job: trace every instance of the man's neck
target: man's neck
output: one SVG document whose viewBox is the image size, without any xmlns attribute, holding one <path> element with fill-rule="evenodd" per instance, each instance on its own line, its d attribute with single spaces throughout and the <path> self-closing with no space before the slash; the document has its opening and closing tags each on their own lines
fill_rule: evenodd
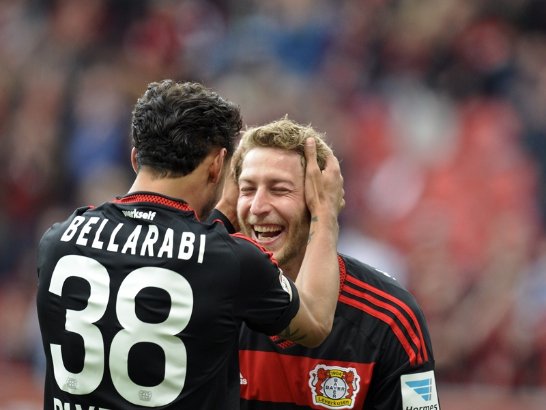
<svg viewBox="0 0 546 410">
<path fill-rule="evenodd" d="M 184 200 L 196 212 L 199 217 L 202 210 L 205 204 L 206 189 L 204 181 L 199 177 L 199 173 L 193 173 L 185 176 L 169 178 L 159 178 L 152 173 L 145 169 L 141 169 L 138 173 L 128 193 L 138 192 L 142 191 L 158 193 L 170 197 Z"/>
</svg>

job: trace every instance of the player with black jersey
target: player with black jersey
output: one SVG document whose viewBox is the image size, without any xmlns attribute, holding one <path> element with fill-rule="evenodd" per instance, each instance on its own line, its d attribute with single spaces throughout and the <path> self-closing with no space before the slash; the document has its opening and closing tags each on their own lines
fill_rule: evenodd
<svg viewBox="0 0 546 410">
<path fill-rule="evenodd" d="M 319 172 L 314 143 L 308 144 L 307 193 L 315 220 L 308 254 L 300 275 L 308 279 L 294 283 L 284 276 L 271 256 L 247 237 L 229 233 L 213 211 L 209 222 L 202 222 L 220 195 L 229 157 L 241 127 L 239 108 L 197 83 L 182 83 L 167 80 L 150 85 L 133 109 L 131 162 L 136 172 L 135 181 L 127 194 L 97 207 L 84 207 L 76 210 L 66 221 L 55 224 L 44 234 L 39 246 L 37 307 L 47 365 L 43 408 L 49 410 L 158 408 L 165 409 L 239 409 L 238 338 L 241 324 L 270 335 L 279 334 L 306 345 L 317 345 L 326 337 L 332 325 L 339 278 L 335 254 L 337 238 L 337 215 L 342 205 L 342 180 L 336 158 L 330 155 L 327 172 Z M 307 296 L 318 292 L 322 297 L 321 304 L 315 303 Z M 310 274 L 323 284 L 310 279 Z"/>
<path fill-rule="evenodd" d="M 260 334 L 243 325 L 240 338 L 241 408 L 259 410 L 332 409 L 439 410 L 439 405 L 434 375 L 434 362 L 431 342 L 424 317 L 413 296 L 388 275 L 351 257 L 339 255 L 340 289 L 332 332 L 320 346 L 313 348 L 299 346 L 281 337 Z M 239 189 L 237 212 L 241 230 L 273 253 L 286 275 L 296 279 L 306 248 L 306 237 L 311 224 L 303 190 L 304 170 L 302 163 L 304 140 L 310 135 L 316 139 L 319 164 L 325 164 L 321 159 L 328 151 L 322 136 L 309 126 L 303 126 L 285 118 L 262 126 L 249 129 L 244 134 L 232 162 Z"/>
<path fill-rule="evenodd" d="M 243 326 L 240 339 L 240 360 L 242 409 L 336 409 L 340 408 L 400 410 L 413 409 L 439 410 L 430 339 L 423 315 L 413 297 L 394 280 L 383 273 L 351 257 L 339 255 L 341 289 L 332 331 L 326 340 L 317 348 L 305 348 L 277 336 L 268 337 Z"/>
</svg>

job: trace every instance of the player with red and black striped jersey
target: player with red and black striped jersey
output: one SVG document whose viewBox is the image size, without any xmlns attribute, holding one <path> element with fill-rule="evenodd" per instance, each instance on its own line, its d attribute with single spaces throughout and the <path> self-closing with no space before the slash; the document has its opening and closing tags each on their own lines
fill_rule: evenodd
<svg viewBox="0 0 546 410">
<path fill-rule="evenodd" d="M 220 196 L 227 167 L 225 159 L 231 156 L 241 125 L 239 108 L 201 85 L 164 80 L 150 85 L 135 107 L 133 113 L 131 160 L 136 176 L 129 193 L 96 207 L 79 208 L 63 222 L 54 224 L 44 235 L 39 243 L 37 309 L 46 361 L 44 405 L 45 410 L 108 409 L 239 409 L 238 337 L 242 323 L 267 334 L 279 334 L 311 347 L 323 341 L 331 329 L 339 285 L 339 275 L 335 251 L 337 239 L 337 215 L 342 205 L 343 189 L 338 187 L 342 181 L 337 160 L 331 155 L 327 172 L 319 172 L 313 142 L 307 145 L 309 198 L 316 221 L 312 229 L 318 240 L 312 240 L 301 274 L 305 279 L 294 283 L 284 276 L 272 256 L 246 236 L 229 233 L 210 210 Z M 325 305 L 314 304 L 307 296 L 317 292 L 322 295 Z M 315 284 L 307 275 L 312 275 L 321 282 Z M 212 222 L 202 222 L 209 214 Z"/>
<path fill-rule="evenodd" d="M 439 409 L 434 376 L 434 363 L 430 340 L 423 314 L 412 295 L 386 274 L 351 257 L 339 255 L 341 287 L 332 332 L 318 348 L 306 348 L 276 336 L 268 337 L 243 326 L 240 339 L 240 360 L 242 409 L 336 409 L 340 408 L 361 409 Z"/>
<path fill-rule="evenodd" d="M 340 274 L 340 289 L 332 332 L 320 346 L 313 348 L 302 347 L 282 338 L 261 335 L 244 326 L 240 337 L 241 405 L 243 409 L 378 409 L 393 410 L 440 409 L 434 375 L 434 361 L 431 341 L 424 316 L 414 297 L 393 278 L 351 257 L 338 255 Z M 233 170 L 238 185 L 237 222 L 243 232 L 272 252 L 285 274 L 293 279 L 297 278 L 305 250 L 311 217 L 305 204 L 303 142 L 310 135 L 316 140 L 319 166 L 329 150 L 321 135 L 311 127 L 301 125 L 286 118 L 264 125 L 248 129 L 243 135 L 232 162 Z"/>
</svg>

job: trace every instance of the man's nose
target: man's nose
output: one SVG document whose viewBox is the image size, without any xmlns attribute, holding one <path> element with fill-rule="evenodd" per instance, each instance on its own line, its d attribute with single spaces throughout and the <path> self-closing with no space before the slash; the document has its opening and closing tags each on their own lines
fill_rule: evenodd
<svg viewBox="0 0 546 410">
<path fill-rule="evenodd" d="M 257 189 L 251 203 L 250 212 L 256 215 L 267 213 L 271 208 L 270 196 L 265 189 Z"/>
</svg>

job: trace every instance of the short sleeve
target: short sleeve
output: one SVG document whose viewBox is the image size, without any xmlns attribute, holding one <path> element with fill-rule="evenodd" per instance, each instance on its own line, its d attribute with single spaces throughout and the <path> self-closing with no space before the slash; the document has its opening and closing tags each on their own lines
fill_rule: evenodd
<svg viewBox="0 0 546 410">
<path fill-rule="evenodd" d="M 270 335 L 278 334 L 287 327 L 298 311 L 300 302 L 297 289 L 292 281 L 283 274 L 281 270 L 272 259 L 270 254 L 266 253 L 249 239 L 245 239 L 241 236 L 235 238 L 238 243 L 238 252 L 241 269 L 240 297 L 237 310 L 241 318 L 251 329 Z"/>
</svg>

